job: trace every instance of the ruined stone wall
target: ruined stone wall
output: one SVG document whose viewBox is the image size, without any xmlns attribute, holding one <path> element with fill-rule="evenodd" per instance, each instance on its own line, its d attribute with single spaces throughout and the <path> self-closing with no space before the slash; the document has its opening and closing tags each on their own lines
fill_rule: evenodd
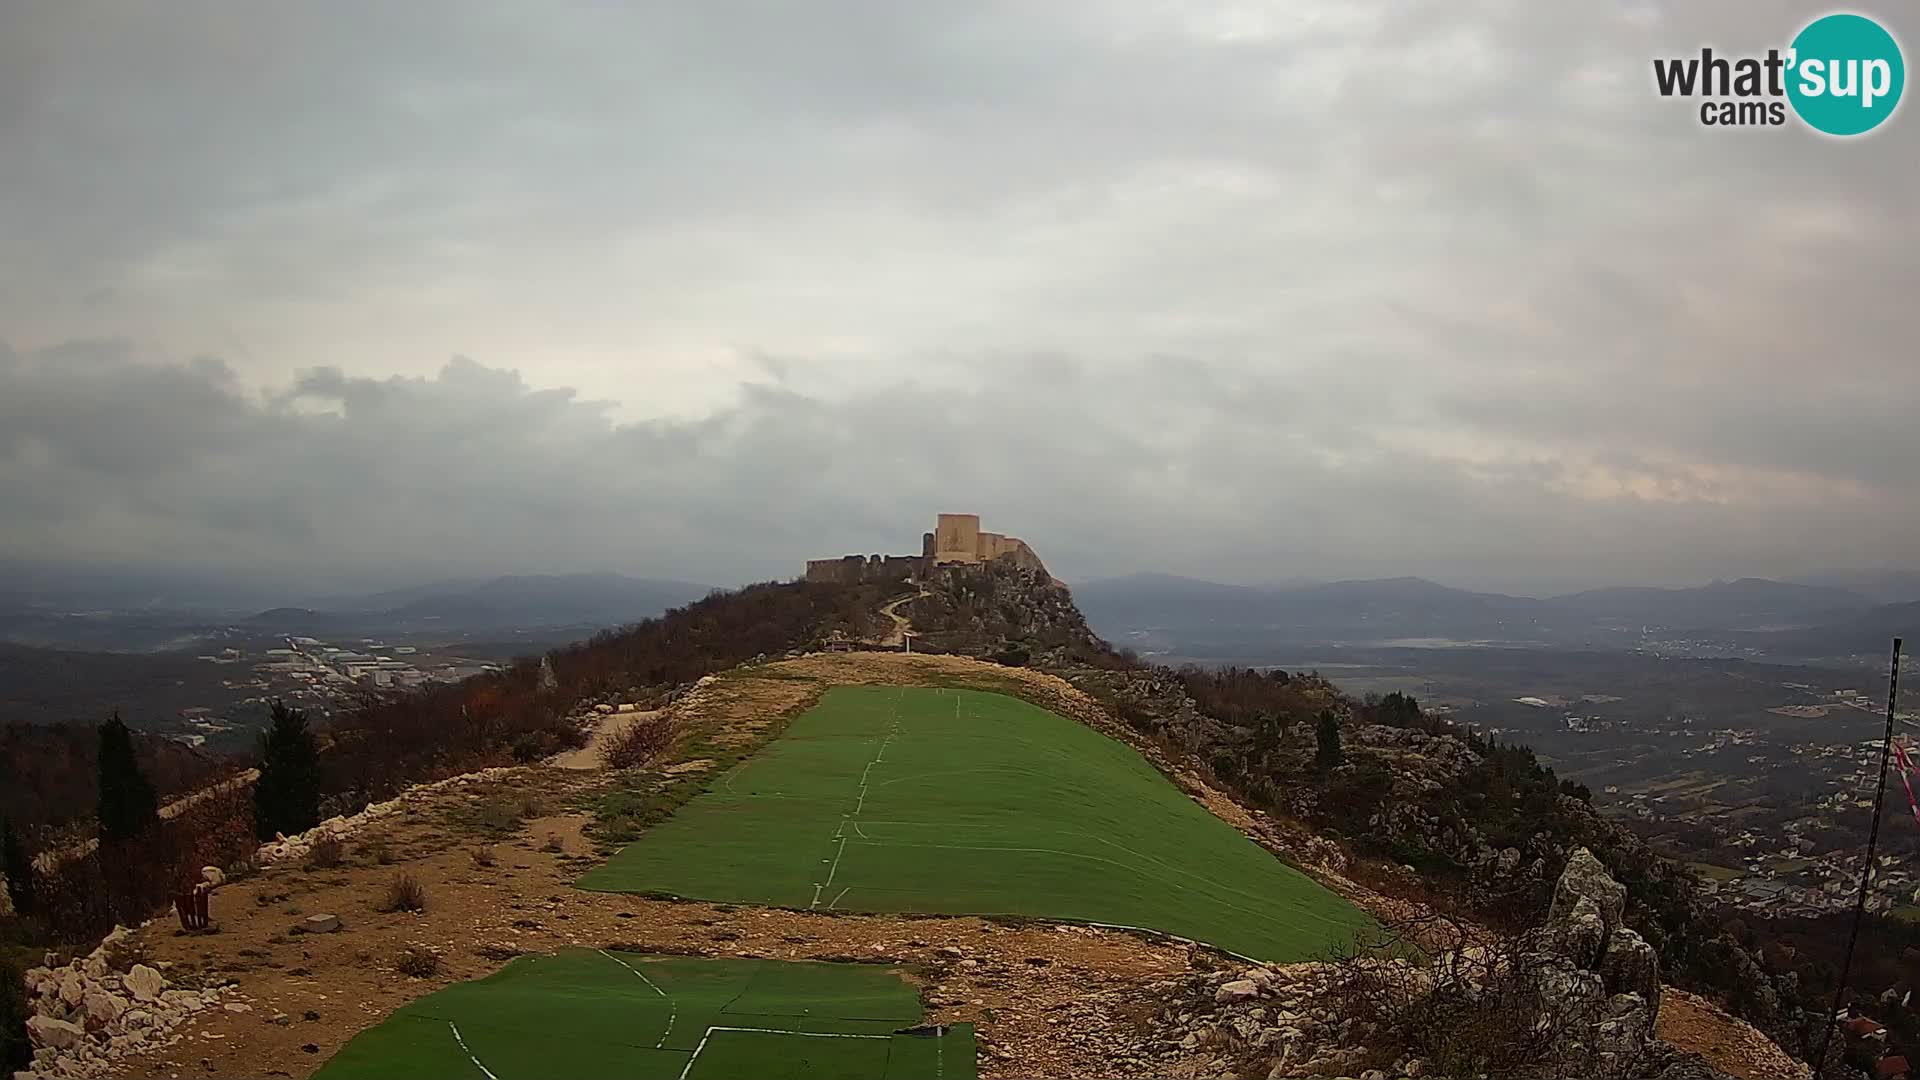
<svg viewBox="0 0 1920 1080">
<path fill-rule="evenodd" d="M 852 584 L 871 582 L 902 582 L 916 575 L 924 565 L 924 559 L 917 555 L 848 555 L 840 558 L 811 560 L 807 562 L 804 579 L 809 582 Z"/>
</svg>

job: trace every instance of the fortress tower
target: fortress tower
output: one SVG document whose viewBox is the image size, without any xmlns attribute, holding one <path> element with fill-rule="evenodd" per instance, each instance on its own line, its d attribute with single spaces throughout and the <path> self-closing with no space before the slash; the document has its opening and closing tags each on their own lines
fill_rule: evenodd
<svg viewBox="0 0 1920 1080">
<path fill-rule="evenodd" d="M 924 533 L 920 555 L 848 555 L 840 558 L 808 560 L 804 580 L 822 582 L 904 581 L 943 565 L 976 565 L 1003 559 L 1012 560 L 1015 565 L 1045 573 L 1045 568 L 1037 555 L 1022 539 L 980 530 L 979 514 L 938 514 L 934 531 Z"/>
<path fill-rule="evenodd" d="M 923 535 L 923 553 L 930 566 L 982 563 L 1004 558 L 1012 560 L 1019 565 L 1044 572 L 1044 567 L 1037 555 L 1025 542 L 1017 538 L 980 530 L 978 514 L 941 514 L 937 516 L 935 531 Z"/>
</svg>

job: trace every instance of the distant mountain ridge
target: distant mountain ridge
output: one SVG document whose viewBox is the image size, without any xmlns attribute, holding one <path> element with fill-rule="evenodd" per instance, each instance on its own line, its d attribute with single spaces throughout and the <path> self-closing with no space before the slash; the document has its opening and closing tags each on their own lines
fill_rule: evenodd
<svg viewBox="0 0 1920 1080">
<path fill-rule="evenodd" d="M 1844 623 L 1874 608 L 1870 598 L 1841 588 L 1748 578 L 1683 588 L 1616 587 L 1538 598 L 1465 590 L 1414 577 L 1358 580 L 1295 586 L 1241 586 L 1150 572 L 1087 582 L 1073 587 L 1076 601 L 1099 632 L 1115 640 L 1151 638 L 1176 651 L 1183 645 L 1273 647 L 1310 642 L 1377 643 L 1396 640 L 1425 639 L 1593 646 L 1628 646 L 1648 632 L 1681 638 L 1697 634 L 1740 635 L 1766 641 L 1768 634 Z"/>
<path fill-rule="evenodd" d="M 330 609 L 280 608 L 260 613 L 247 620 L 252 625 L 390 623 L 400 625 L 440 624 L 468 629 L 553 626 L 609 626 L 635 622 L 700 598 L 713 590 L 710 586 L 669 580 L 638 578 L 608 572 L 554 575 L 509 575 L 488 579 L 456 579 L 364 596 L 339 598 L 329 603 Z"/>
<path fill-rule="evenodd" d="M 1743 629 L 1756 620 L 1801 620 L 1870 607 L 1873 602 L 1863 595 L 1834 587 L 1796 584 L 1757 578 L 1744 578 L 1729 582 L 1717 582 L 1701 587 L 1670 589 L 1646 587 L 1622 587 L 1598 589 L 1552 597 L 1547 601 L 1550 605 L 1599 618 L 1632 620 L 1661 626 Z"/>
</svg>

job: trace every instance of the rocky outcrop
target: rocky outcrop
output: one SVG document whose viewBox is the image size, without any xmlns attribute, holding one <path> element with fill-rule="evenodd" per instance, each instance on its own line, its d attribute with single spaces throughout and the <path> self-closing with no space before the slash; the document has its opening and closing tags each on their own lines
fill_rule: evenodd
<svg viewBox="0 0 1920 1080">
<path fill-rule="evenodd" d="M 31 1067 L 15 1077 L 93 1077 L 113 1074 L 116 1062 L 131 1054 L 178 1041 L 175 1030 L 194 1014 L 221 1003 L 222 989 L 191 989 L 173 985 L 159 969 L 129 960 L 132 931 L 117 926 L 92 953 L 59 967 L 41 966 L 27 970 L 23 980 L 32 1012 L 25 1025 L 35 1048 Z"/>
<path fill-rule="evenodd" d="M 1657 958 L 1648 943 L 1624 924 L 1625 891 L 1590 852 L 1580 849 L 1557 883 L 1548 923 L 1516 939 L 1429 951 L 1419 963 L 1382 949 L 1342 960 L 1280 968 L 1258 967 L 1194 975 L 1172 989 L 1147 1050 L 1167 1064 L 1167 1074 L 1280 1078 L 1316 1076 L 1396 1078 L 1447 1075 L 1463 1067 L 1505 1076 L 1580 1077 L 1584 1080 L 1730 1080 L 1696 1056 L 1660 1042 L 1653 1030 L 1663 992 Z"/>
<path fill-rule="evenodd" d="M 927 648 L 976 656 L 989 656 L 1012 643 L 1025 649 L 1030 664 L 1052 668 L 1067 666 L 1106 652 L 1105 645 L 1093 634 L 1065 588 L 1042 568 L 1020 565 L 1016 560 L 996 559 L 988 562 L 937 567 L 923 583 L 926 592 L 912 601 L 905 610 Z"/>
</svg>

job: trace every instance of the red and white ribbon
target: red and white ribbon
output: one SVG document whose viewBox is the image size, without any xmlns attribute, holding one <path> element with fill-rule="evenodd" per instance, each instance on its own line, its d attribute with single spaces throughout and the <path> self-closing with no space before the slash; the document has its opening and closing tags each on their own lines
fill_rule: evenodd
<svg viewBox="0 0 1920 1080">
<path fill-rule="evenodd" d="M 1911 774 L 1915 771 L 1913 763 L 1902 741 L 1897 739 L 1893 743 L 1893 750 L 1906 794 L 1917 825 L 1920 825 L 1920 801 L 1916 800 Z"/>
</svg>

